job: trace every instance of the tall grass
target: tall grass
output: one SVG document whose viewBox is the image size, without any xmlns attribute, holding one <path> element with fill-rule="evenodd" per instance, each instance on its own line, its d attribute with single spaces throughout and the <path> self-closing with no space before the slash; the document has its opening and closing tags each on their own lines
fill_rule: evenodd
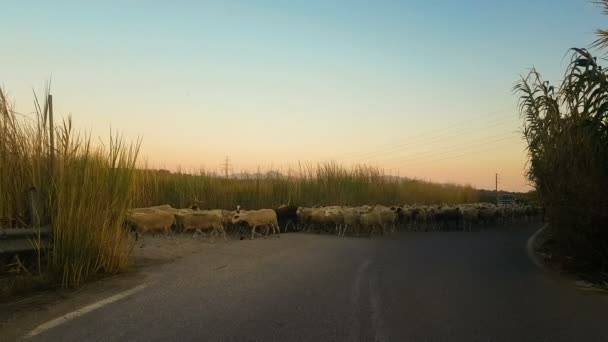
<svg viewBox="0 0 608 342">
<path fill-rule="evenodd" d="M 37 189 L 39 199 L 43 205 L 39 209 L 39 214 L 43 220 L 48 221 L 49 214 L 48 205 L 50 189 L 49 178 L 49 160 L 50 150 L 48 142 L 46 117 L 40 115 L 39 105 L 34 117 L 22 116 L 12 110 L 4 91 L 0 88 L 0 225 L 21 227 L 30 224 L 33 220 L 29 208 L 29 189 L 33 188 Z"/>
<path fill-rule="evenodd" d="M 96 273 L 114 273 L 120 271 L 129 262 L 129 241 L 123 227 L 123 221 L 127 210 L 131 205 L 131 195 L 133 191 L 134 166 L 137 154 L 137 146 L 125 146 L 120 139 L 110 138 L 109 147 L 91 148 L 89 138 L 71 140 L 70 126 L 64 126 L 61 130 L 55 182 L 56 202 L 53 208 L 54 244 L 51 256 L 52 268 L 56 274 L 61 274 L 63 284 L 76 284 Z"/>
<path fill-rule="evenodd" d="M 137 171 L 134 203 L 141 207 L 160 204 L 170 204 L 177 207 L 185 207 L 195 203 L 204 208 L 234 208 L 237 204 L 247 208 L 273 208 L 285 203 L 302 206 L 323 205 L 339 205 L 383 204 L 388 205 L 412 203 L 458 203 L 479 201 L 479 192 L 470 186 L 464 186 L 449 184 L 440 184 L 416 180 L 398 180 L 384 176 L 378 168 L 363 166 L 349 168 L 333 163 L 323 163 L 315 165 L 305 165 L 296 170 L 290 170 L 283 175 L 272 172 L 254 176 L 237 178 L 226 178 L 200 172 L 198 174 L 174 173 L 144 169 Z"/>
<path fill-rule="evenodd" d="M 114 273 L 120 271 L 129 261 L 129 237 L 122 226 L 127 208 L 148 206 L 167 203 L 177 207 L 185 207 L 195 203 L 204 208 L 234 208 L 237 204 L 247 208 L 273 208 L 285 203 L 305 206 L 338 204 L 347 205 L 373 204 L 440 203 L 474 202 L 479 199 L 479 192 L 470 186 L 439 184 L 416 180 L 398 180 L 386 176 L 377 168 L 365 166 L 347 168 L 334 163 L 302 166 L 285 174 L 269 173 L 263 177 L 225 178 L 203 172 L 197 174 L 175 173 L 135 168 L 140 144 L 126 145 L 118 136 L 110 136 L 108 145 L 93 146 L 90 136 L 74 133 L 70 117 L 55 128 L 56 144 L 53 152 L 49 144 L 49 125 L 46 106 L 36 102 L 34 115 L 24 116 L 13 111 L 2 90 L 0 90 L 0 220 L 0 226 L 29 226 L 34 222 L 29 211 L 28 189 L 36 188 L 41 224 L 52 224 L 53 236 L 51 248 L 46 254 L 46 267 L 64 286 L 77 285 L 99 273 Z M 51 152 L 55 157 L 51 166 Z"/>
<path fill-rule="evenodd" d="M 567 68 L 565 79 L 559 88 L 553 87 L 534 69 L 514 88 L 520 95 L 520 106 L 525 119 L 524 134 L 528 144 L 529 166 L 528 177 L 535 185 L 558 241 L 567 254 L 579 261 L 577 267 L 608 272 L 608 198 L 605 193 L 608 188 L 608 73 L 596 64 L 595 60 L 588 51 L 574 48 L 571 62 Z"/>
<path fill-rule="evenodd" d="M 90 136 L 75 134 L 69 118 L 56 128 L 57 146 L 52 152 L 48 142 L 48 122 L 46 111 L 37 105 L 34 118 L 17 114 L 11 109 L 4 92 L 0 90 L 0 217 L 4 218 L 4 225 L 18 226 L 31 225 L 33 221 L 29 212 L 28 189 L 37 188 L 38 206 L 41 216 L 41 223 L 52 225 L 53 235 L 51 247 L 47 254 L 47 268 L 64 286 L 77 285 L 99 272 L 115 273 L 122 269 L 129 261 L 129 238 L 122 226 L 125 213 L 132 203 L 134 169 L 139 145 L 125 145 L 119 137 L 111 136 L 108 146 L 92 146 Z M 54 167 L 51 167 L 51 151 L 55 156 Z"/>
</svg>

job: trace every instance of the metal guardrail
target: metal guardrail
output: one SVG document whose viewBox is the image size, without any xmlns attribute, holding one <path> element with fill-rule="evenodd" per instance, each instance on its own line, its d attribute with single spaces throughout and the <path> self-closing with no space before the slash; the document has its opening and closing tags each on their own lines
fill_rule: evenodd
<svg viewBox="0 0 608 342">
<path fill-rule="evenodd" d="M 45 248 L 49 246 L 50 227 L 43 227 L 39 228 L 20 228 L 0 229 L 0 255 L 7 255 L 27 253 L 32 253 L 37 250 L 36 245 L 38 242 L 38 237 L 40 234 L 40 247 Z"/>
</svg>

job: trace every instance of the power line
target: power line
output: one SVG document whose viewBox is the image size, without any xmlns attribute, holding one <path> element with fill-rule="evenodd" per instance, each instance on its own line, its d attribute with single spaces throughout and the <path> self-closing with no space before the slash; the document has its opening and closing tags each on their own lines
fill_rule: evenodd
<svg viewBox="0 0 608 342">
<path fill-rule="evenodd" d="M 412 137 L 415 141 L 419 138 L 427 138 L 429 133 L 439 132 L 441 131 L 453 129 L 454 127 L 474 121 L 478 121 L 480 118 L 484 120 L 492 117 L 504 110 L 504 109 L 489 112 L 486 116 L 485 114 L 481 116 L 472 118 L 465 120 L 455 121 L 451 123 L 447 127 L 437 128 L 431 130 L 417 135 Z M 373 151 L 363 152 L 357 151 L 355 152 L 345 153 L 344 156 L 354 155 L 358 155 L 370 153 L 374 153 Z M 378 146 L 378 148 L 388 147 L 392 147 L 403 144 L 401 143 L 389 143 Z M 508 113 L 506 116 L 503 112 L 502 114 L 497 117 L 506 117 L 504 116 L 512 117 L 512 113 Z M 337 159 L 342 159 L 341 157 Z M 410 142 L 414 140 L 410 140 Z"/>
<path fill-rule="evenodd" d="M 509 140 L 512 138 L 510 137 L 503 137 L 505 138 L 498 139 L 491 141 L 484 142 L 482 143 L 467 147 L 466 150 L 470 149 L 471 148 L 483 147 L 488 145 L 489 144 Z M 406 165 L 410 165 L 422 163 L 426 163 L 430 160 L 426 160 L 418 161 L 415 159 L 413 159 L 408 161 L 404 164 L 401 164 L 401 166 Z M 432 157 L 443 155 L 447 154 L 445 153 L 460 152 L 459 149 L 454 149 L 450 150 L 444 151 L 436 154 Z M 467 154 L 468 153 L 464 153 L 459 155 L 460 156 L 466 156 Z M 432 162 L 435 159 L 431 159 Z M 494 146 L 489 146 L 492 147 L 496 147 Z"/>
<path fill-rule="evenodd" d="M 488 136 L 481 138 L 472 140 L 460 144 L 449 146 L 451 148 L 447 150 L 433 151 L 429 151 L 416 153 L 400 161 L 402 162 L 406 162 L 418 160 L 443 154 L 453 152 L 457 152 L 462 149 L 466 149 L 480 145 L 484 145 L 490 143 L 506 140 L 514 137 L 515 132 L 510 132 L 492 136 Z"/>
<path fill-rule="evenodd" d="M 468 151 L 464 153 L 453 155 L 447 157 L 419 162 L 414 163 L 410 163 L 401 165 L 401 167 L 415 166 L 432 164 L 437 162 L 442 161 L 459 158 L 465 156 L 476 155 L 480 153 L 486 152 L 493 151 L 497 150 L 497 146 L 493 145 L 495 146 L 489 146 L 489 148 L 486 148 L 479 150 Z"/>
<path fill-rule="evenodd" d="M 352 160 L 353 162 L 357 162 L 366 159 L 374 158 L 378 156 L 392 153 L 410 148 L 414 146 L 433 143 L 444 140 L 445 138 L 450 136 L 455 137 L 470 133 L 471 127 L 466 127 L 463 129 L 452 131 L 447 131 L 437 135 L 433 135 L 419 136 L 423 139 L 413 139 L 405 143 L 401 143 L 384 150 L 378 150 L 371 152 L 360 153 L 360 155 L 347 158 L 337 158 L 341 160 Z M 491 128 L 498 127 L 510 122 L 511 116 L 488 122 L 491 125 L 477 128 L 479 130 L 486 130 Z"/>
<path fill-rule="evenodd" d="M 459 134 L 451 136 L 447 135 L 434 136 L 432 140 L 424 141 L 419 141 L 421 142 L 411 144 L 407 146 L 402 147 L 388 151 L 383 152 L 376 155 L 364 158 L 358 158 L 352 162 L 359 162 L 363 160 L 376 158 L 380 156 L 394 153 L 404 151 L 408 149 L 422 145 L 431 145 L 439 142 L 443 142 L 449 138 L 456 138 L 461 136 L 464 134 Z M 497 124 L 478 129 L 482 131 L 490 129 L 496 127 L 500 127 L 503 123 Z M 464 133 L 469 134 L 468 130 Z"/>
<path fill-rule="evenodd" d="M 442 134 L 446 133 L 444 131 L 448 132 L 461 125 L 469 123 L 474 121 L 477 122 L 482 122 L 490 118 L 490 122 L 502 119 L 509 118 L 513 117 L 511 113 L 505 115 L 504 113 L 496 117 L 494 117 L 496 113 L 500 113 L 500 111 L 494 111 L 489 115 L 481 117 L 481 121 L 477 117 L 465 120 L 455 121 L 449 124 L 449 126 L 445 127 L 436 128 L 426 132 L 421 133 L 410 138 L 405 144 L 406 145 L 416 141 L 428 139 L 430 133 L 444 132 Z M 373 151 L 361 152 L 358 151 L 344 154 L 344 158 L 336 158 L 339 159 L 352 158 L 358 156 L 373 154 L 381 152 L 386 148 L 390 149 L 404 145 L 403 141 L 398 143 L 391 143 L 378 146 L 378 149 Z"/>
</svg>

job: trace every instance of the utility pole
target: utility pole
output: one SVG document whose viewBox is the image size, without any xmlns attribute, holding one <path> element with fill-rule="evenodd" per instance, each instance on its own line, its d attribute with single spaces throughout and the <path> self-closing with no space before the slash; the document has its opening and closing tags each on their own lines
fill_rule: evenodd
<svg viewBox="0 0 608 342">
<path fill-rule="evenodd" d="M 498 204 L 498 180 L 499 182 L 498 177 L 498 173 L 495 173 L 495 190 L 496 200 Z"/>
<path fill-rule="evenodd" d="M 227 155 L 224 162 L 222 165 L 221 165 L 224 172 L 225 177 L 228 178 L 230 173 L 232 170 L 230 159 Z"/>
</svg>

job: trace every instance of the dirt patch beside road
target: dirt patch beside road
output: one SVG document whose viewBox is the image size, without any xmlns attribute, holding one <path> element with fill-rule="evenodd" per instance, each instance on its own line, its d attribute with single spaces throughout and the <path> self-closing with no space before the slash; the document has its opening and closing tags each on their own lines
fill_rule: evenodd
<svg viewBox="0 0 608 342">
<path fill-rule="evenodd" d="M 133 246 L 132 257 L 134 266 L 138 268 L 151 266 L 173 261 L 185 256 L 202 251 L 217 244 L 235 243 L 239 239 L 232 236 L 228 236 L 228 241 L 225 241 L 221 238 L 214 238 L 204 237 L 191 234 L 176 234 L 167 237 L 163 236 L 155 236 L 157 237 L 148 236 L 135 242 Z"/>
</svg>

